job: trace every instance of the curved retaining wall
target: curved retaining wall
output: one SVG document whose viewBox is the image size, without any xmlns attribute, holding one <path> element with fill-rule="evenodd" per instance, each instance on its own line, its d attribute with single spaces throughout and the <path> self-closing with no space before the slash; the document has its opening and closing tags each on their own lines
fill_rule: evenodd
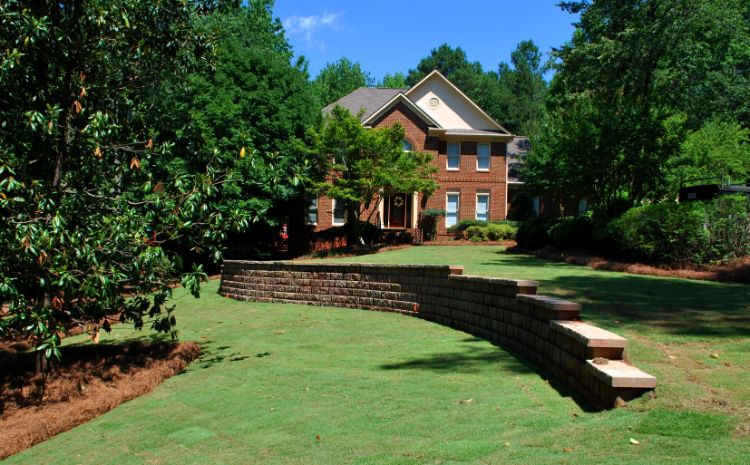
<svg viewBox="0 0 750 465">
<path fill-rule="evenodd" d="M 291 262 L 228 261 L 223 264 L 220 294 L 238 300 L 332 306 L 404 313 L 436 322 L 494 342 L 534 362 L 583 395 L 597 408 L 612 408 L 655 387 L 656 379 L 624 361 L 623 353 L 628 341 L 613 333 L 580 321 L 580 305 L 573 302 L 536 294 L 538 283 L 534 281 L 470 276 L 463 275 L 463 266 L 432 266 L 349 264 L 322 264 Z"/>
</svg>

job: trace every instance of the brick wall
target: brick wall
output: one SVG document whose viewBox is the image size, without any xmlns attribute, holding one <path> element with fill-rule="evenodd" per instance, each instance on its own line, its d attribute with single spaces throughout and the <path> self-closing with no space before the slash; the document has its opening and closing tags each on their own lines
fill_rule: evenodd
<svg viewBox="0 0 750 465">
<path fill-rule="evenodd" d="M 610 408 L 638 396 L 655 387 L 656 379 L 621 360 L 628 341 L 620 336 L 580 321 L 580 304 L 536 294 L 537 283 L 533 281 L 467 276 L 462 275 L 462 267 L 448 266 L 342 264 L 321 264 L 284 262 L 224 261 L 219 294 L 240 300 L 344 307 L 403 313 L 419 317 L 461 330 L 499 344 L 535 363 L 584 396 L 597 408 Z"/>
</svg>

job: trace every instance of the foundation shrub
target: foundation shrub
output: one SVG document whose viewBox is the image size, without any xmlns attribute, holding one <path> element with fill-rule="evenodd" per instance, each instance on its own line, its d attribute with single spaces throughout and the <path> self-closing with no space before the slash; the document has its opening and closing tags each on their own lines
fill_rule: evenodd
<svg viewBox="0 0 750 465">
<path fill-rule="evenodd" d="M 501 221 L 489 222 L 477 220 L 465 220 L 448 229 L 448 232 L 453 234 L 456 239 L 460 240 L 464 239 L 476 242 L 489 241 L 511 240 L 514 239 L 518 228 L 515 222 L 511 221 Z"/>
</svg>

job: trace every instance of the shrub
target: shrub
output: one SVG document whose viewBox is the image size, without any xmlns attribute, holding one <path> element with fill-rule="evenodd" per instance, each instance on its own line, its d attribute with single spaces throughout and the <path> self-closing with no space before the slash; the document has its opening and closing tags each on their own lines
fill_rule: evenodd
<svg viewBox="0 0 750 465">
<path fill-rule="evenodd" d="M 750 201 L 740 194 L 739 196 L 722 196 L 710 202 L 691 202 L 683 204 L 665 203 L 632 208 L 609 224 L 608 230 L 622 251 L 634 256 L 671 263 L 679 263 L 690 262 L 698 264 L 727 260 L 750 253 Z"/>
<path fill-rule="evenodd" d="M 507 240 L 511 240 L 515 239 L 518 227 L 512 224 L 508 223 L 490 223 L 486 228 L 486 233 L 488 240 L 493 241 Z"/>
<path fill-rule="evenodd" d="M 487 226 L 482 226 L 476 225 L 468 227 L 465 231 L 465 237 L 469 240 L 475 242 L 480 242 L 488 240 L 487 233 Z"/>
<path fill-rule="evenodd" d="M 480 220 L 462 220 L 455 225 L 448 228 L 447 232 L 454 235 L 456 239 L 467 239 L 466 230 L 473 226 L 487 226 L 488 222 Z"/>
<path fill-rule="evenodd" d="M 507 216 L 510 219 L 520 221 L 524 221 L 536 217 L 536 213 L 534 209 L 532 197 L 528 194 L 524 192 L 518 192 L 511 200 L 511 206 Z"/>
<path fill-rule="evenodd" d="M 549 243 L 554 249 L 573 249 L 590 248 L 592 245 L 592 233 L 593 223 L 590 217 L 566 217 L 554 222 L 548 229 Z"/>
<path fill-rule="evenodd" d="M 692 261 L 700 264 L 706 259 L 703 255 L 708 247 L 709 234 L 705 224 L 705 205 L 700 202 L 692 202 L 687 204 L 665 203 L 636 207 L 627 211 L 612 224 L 615 237 L 623 251 L 640 258 L 648 258 L 668 262 L 683 262 Z"/>
<path fill-rule="evenodd" d="M 714 200 L 707 211 L 707 225 L 710 235 L 709 239 L 713 259 L 723 261 L 750 254 L 750 198 L 740 194 L 739 195 L 721 196 Z"/>
<path fill-rule="evenodd" d="M 545 247 L 549 241 L 548 232 L 548 228 L 551 222 L 543 218 L 535 218 L 524 222 L 519 227 L 516 234 L 516 241 L 520 247 L 530 249 L 537 249 Z"/>
</svg>

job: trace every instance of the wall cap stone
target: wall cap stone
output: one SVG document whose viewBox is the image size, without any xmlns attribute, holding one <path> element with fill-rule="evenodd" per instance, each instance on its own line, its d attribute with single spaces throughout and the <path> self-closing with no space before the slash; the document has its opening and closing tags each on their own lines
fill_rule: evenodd
<svg viewBox="0 0 750 465">
<path fill-rule="evenodd" d="M 592 360 L 587 360 L 586 365 L 586 369 L 598 379 L 603 382 L 614 388 L 652 389 L 656 387 L 656 378 L 629 364 L 623 361 L 615 360 L 607 360 L 605 364 L 596 363 Z"/>
<path fill-rule="evenodd" d="M 527 280 L 522 280 L 494 277 L 489 277 L 470 275 L 453 275 L 448 278 L 452 280 L 462 280 L 481 283 L 491 284 L 495 285 L 496 284 L 507 286 L 520 287 L 538 287 L 539 283 L 537 281 Z"/>
<path fill-rule="evenodd" d="M 581 305 L 575 302 L 570 301 L 554 297 L 542 295 L 527 295 L 523 294 L 517 296 L 518 301 L 527 303 L 551 310 L 557 311 L 581 312 Z"/>
<path fill-rule="evenodd" d="M 627 347 L 627 339 L 614 333 L 582 321 L 570 321 L 554 320 L 550 322 L 551 328 L 564 334 L 570 336 L 589 347 L 600 348 L 604 347 L 611 348 L 621 348 L 623 349 Z"/>
</svg>

